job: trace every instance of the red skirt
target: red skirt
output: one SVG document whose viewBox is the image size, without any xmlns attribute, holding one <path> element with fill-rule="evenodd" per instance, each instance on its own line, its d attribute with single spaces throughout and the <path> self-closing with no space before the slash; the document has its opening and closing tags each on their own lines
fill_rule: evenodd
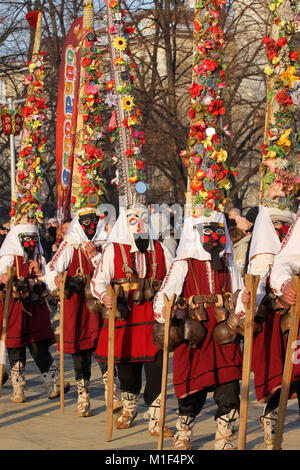
<svg viewBox="0 0 300 470">
<path fill-rule="evenodd" d="M 24 311 L 21 302 L 11 299 L 8 320 L 6 338 L 6 348 L 19 348 L 25 346 L 30 343 L 45 340 L 49 340 L 50 345 L 51 344 L 55 343 L 55 335 L 51 325 L 50 314 L 46 304 L 31 304 L 28 308 L 28 310 L 32 315 Z M 2 329 L 4 310 L 4 302 L 0 302 L 0 329 L 2 333 Z"/>
<path fill-rule="evenodd" d="M 281 388 L 284 365 L 286 346 L 287 341 L 283 336 L 280 327 L 280 315 L 270 311 L 265 322 L 262 323 L 262 331 L 253 338 L 252 365 L 252 369 L 254 373 L 254 382 L 257 400 L 263 403 L 267 402 L 270 397 L 274 394 L 277 389 Z M 293 364 L 291 383 L 300 380 L 300 364 Z"/>
<path fill-rule="evenodd" d="M 207 330 L 206 336 L 203 342 L 199 348 L 190 348 L 184 343 L 177 347 L 174 352 L 173 363 L 173 380 L 176 397 L 181 398 L 206 388 L 211 391 L 217 386 L 221 384 L 241 379 L 242 357 L 240 347 L 238 342 L 224 346 L 220 346 L 212 337 L 213 330 L 216 322 L 213 308 L 208 308 L 206 311 L 208 315 L 208 321 L 204 323 Z"/>
<path fill-rule="evenodd" d="M 117 319 L 115 322 L 115 363 L 130 362 L 134 362 L 153 361 L 159 349 L 153 345 L 152 328 L 156 322 L 154 319 L 152 304 L 147 302 L 141 305 L 133 305 L 132 310 L 129 316 L 126 320 L 121 320 Z M 107 361 L 108 335 L 108 321 L 104 321 L 102 330 L 101 330 L 97 347 L 95 353 L 95 358 L 99 361 Z"/>
<path fill-rule="evenodd" d="M 64 336 L 63 340 L 64 348 L 64 352 L 68 354 L 73 354 L 84 350 L 95 349 L 99 337 L 100 329 L 100 316 L 97 314 L 92 314 L 88 309 L 86 304 L 87 302 L 84 295 L 84 286 L 81 286 L 81 291 L 78 295 L 74 293 L 70 299 L 65 299 L 64 304 Z M 58 340 L 58 352 L 60 349 L 60 343 Z"/>
</svg>

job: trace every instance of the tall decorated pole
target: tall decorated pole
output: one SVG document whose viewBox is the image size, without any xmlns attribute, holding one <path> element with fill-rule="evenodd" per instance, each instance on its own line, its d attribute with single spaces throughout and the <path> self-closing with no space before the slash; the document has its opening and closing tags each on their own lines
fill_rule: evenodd
<svg viewBox="0 0 300 470">
<path fill-rule="evenodd" d="M 260 204 L 269 207 L 274 207 L 280 209 L 291 209 L 294 203 L 294 191 L 299 184 L 300 180 L 295 170 L 294 156 L 296 148 L 299 148 L 299 130 L 297 138 L 296 109 L 300 102 L 300 89 L 299 66 L 297 62 L 298 54 L 293 48 L 293 39 L 297 31 L 296 15 L 297 11 L 297 2 L 293 0 L 271 0 L 269 5 L 271 17 L 270 30 L 269 34 L 262 39 L 266 49 L 268 63 L 264 70 L 267 77 L 267 99 L 264 140 L 261 147 L 262 153 L 260 200 Z"/>
<path fill-rule="evenodd" d="M 129 35 L 134 32 L 133 26 L 126 26 L 124 19 L 125 13 L 122 9 L 118 0 L 107 0 L 107 31 L 109 44 L 110 66 L 110 79 L 106 82 L 107 96 L 105 102 L 112 107 L 112 114 L 109 127 L 111 133 L 110 140 L 115 146 L 116 155 L 112 159 L 117 168 L 115 181 L 119 192 L 119 200 L 120 206 L 127 206 L 137 203 L 144 203 L 145 193 L 147 189 L 144 164 L 141 154 L 144 141 L 144 135 L 140 127 L 141 115 L 132 96 L 132 89 L 134 64 L 130 61 L 130 52 L 128 43 Z"/>
<path fill-rule="evenodd" d="M 26 17 L 30 26 L 35 29 L 35 37 L 32 55 L 32 59 L 28 64 L 29 75 L 25 78 L 25 82 L 27 89 L 26 103 L 22 110 L 23 118 L 23 131 L 22 135 L 21 148 L 16 168 L 15 194 L 12 200 L 12 205 L 10 213 L 14 226 L 23 219 L 30 221 L 36 220 L 40 225 L 43 220 L 41 187 L 43 171 L 45 137 L 42 133 L 42 125 L 46 118 L 45 112 L 46 106 L 43 96 L 44 80 L 44 52 L 40 50 L 41 30 L 42 14 L 38 11 L 29 12 Z"/>
<path fill-rule="evenodd" d="M 75 213 L 86 207 L 92 207 L 96 208 L 100 204 L 103 193 L 103 158 L 101 124 L 101 113 L 103 106 L 102 99 L 100 95 L 99 84 L 101 73 L 101 57 L 94 28 L 94 21 L 93 4 L 92 0 L 84 0 L 83 29 L 81 47 L 81 58 L 80 77 L 76 132 L 71 193 L 71 212 Z"/>
<path fill-rule="evenodd" d="M 223 33 L 220 24 L 220 15 L 222 10 L 227 4 L 227 0 L 196 0 L 194 21 L 193 48 L 192 85 L 190 89 L 191 103 L 189 112 L 190 120 L 190 128 L 186 150 L 180 152 L 188 173 L 187 193 L 186 198 L 187 206 L 194 214 L 197 206 L 202 206 L 205 215 L 209 215 L 212 211 L 223 211 L 226 204 L 225 191 L 229 190 L 231 185 L 229 177 L 236 174 L 233 168 L 228 167 L 227 162 L 228 155 L 223 146 L 223 136 L 230 133 L 221 121 L 225 113 L 222 91 L 225 85 L 225 76 L 223 60 L 223 51 L 225 43 Z"/>
<path fill-rule="evenodd" d="M 78 94 L 80 79 L 80 74 L 81 64 L 80 59 L 81 55 L 82 27 L 83 18 L 79 17 L 74 20 L 69 30 L 65 40 L 61 55 L 57 99 L 56 134 L 56 179 L 57 201 L 57 219 L 60 227 L 65 220 L 70 218 L 70 203 L 75 141 L 78 111 Z"/>
</svg>

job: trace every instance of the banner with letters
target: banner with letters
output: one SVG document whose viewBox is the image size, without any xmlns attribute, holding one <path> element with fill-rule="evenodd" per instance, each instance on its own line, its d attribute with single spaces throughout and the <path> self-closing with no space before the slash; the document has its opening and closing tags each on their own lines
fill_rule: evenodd
<svg viewBox="0 0 300 470">
<path fill-rule="evenodd" d="M 80 60 L 81 56 L 80 47 L 80 42 L 82 38 L 83 18 L 79 16 L 72 24 L 67 35 L 62 51 L 58 87 L 57 110 L 56 139 L 56 173 L 57 195 L 57 217 L 59 225 L 66 219 L 70 217 L 70 201 L 72 178 L 73 161 L 75 144 L 75 136 L 77 120 L 77 113 L 80 79 Z"/>
</svg>

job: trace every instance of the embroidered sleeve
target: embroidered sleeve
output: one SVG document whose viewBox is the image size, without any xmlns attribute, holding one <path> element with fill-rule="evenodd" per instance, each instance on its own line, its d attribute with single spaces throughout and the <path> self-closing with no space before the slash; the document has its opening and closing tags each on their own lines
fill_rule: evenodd
<svg viewBox="0 0 300 470">
<path fill-rule="evenodd" d="M 5 255 L 0 257 L 0 275 L 7 274 L 7 269 L 8 267 L 13 265 L 14 261 L 14 256 L 12 255 Z"/>
<path fill-rule="evenodd" d="M 52 291 L 56 289 L 55 279 L 58 273 L 62 273 L 67 270 L 71 262 L 73 254 L 73 248 L 69 245 L 67 241 L 63 241 L 55 254 L 52 259 L 45 267 L 45 274 L 40 280 L 45 283 L 50 291 Z"/>
<path fill-rule="evenodd" d="M 113 244 L 108 244 L 104 249 L 100 260 L 96 268 L 93 276 L 91 280 L 91 290 L 94 296 L 102 300 L 103 296 L 107 293 L 107 287 L 111 282 L 114 277 L 114 248 Z"/>
</svg>

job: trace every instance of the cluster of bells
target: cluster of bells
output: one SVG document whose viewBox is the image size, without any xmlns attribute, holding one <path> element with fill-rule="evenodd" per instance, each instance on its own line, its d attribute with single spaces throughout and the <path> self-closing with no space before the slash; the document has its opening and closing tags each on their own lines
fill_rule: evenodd
<svg viewBox="0 0 300 470">
<path fill-rule="evenodd" d="M 200 347 L 206 337 L 207 331 L 205 327 L 205 323 L 208 319 L 204 304 L 194 303 L 186 299 L 179 299 L 173 312 L 170 329 L 169 344 L 169 350 L 172 351 L 178 346 L 184 342 L 192 348 Z M 235 341 L 238 336 L 244 336 L 244 328 L 245 318 L 239 319 L 234 312 L 234 304 L 230 304 L 225 298 L 224 305 L 221 307 L 214 306 L 214 310 L 216 321 L 216 325 L 213 331 L 213 338 L 219 345 L 224 346 L 231 344 Z M 290 306 L 281 300 L 276 300 L 275 309 L 280 316 L 280 325 L 283 335 L 287 335 L 291 326 L 291 317 Z M 253 336 L 257 335 L 262 329 L 262 323 L 266 318 L 271 307 L 269 303 L 274 301 L 266 296 L 262 302 L 256 315 L 254 321 Z M 163 349 L 164 341 L 164 324 L 158 323 L 153 327 L 153 342 L 159 349 Z M 300 327 L 297 338 L 300 339 Z"/>
<path fill-rule="evenodd" d="M 15 300 L 22 302 L 22 304 L 37 303 L 41 304 L 45 303 L 48 295 L 48 292 L 45 284 L 39 280 L 33 279 L 27 279 L 23 277 L 13 279 L 12 294 Z M 4 301 L 6 293 L 6 285 L 1 283 L 0 286 L 0 301 Z"/>
<path fill-rule="evenodd" d="M 119 284 L 119 291 L 117 301 L 116 317 L 125 320 L 131 311 L 130 304 L 131 302 L 137 305 L 141 305 L 147 302 L 153 302 L 155 296 L 161 286 L 161 282 L 157 280 L 137 279 L 128 281 L 127 279 L 114 280 L 114 284 Z M 109 310 L 99 301 L 101 300 L 95 298 L 92 294 L 89 283 L 85 288 L 85 296 L 87 300 L 87 306 L 90 311 L 95 314 L 101 314 L 104 319 L 109 319 Z"/>
</svg>

